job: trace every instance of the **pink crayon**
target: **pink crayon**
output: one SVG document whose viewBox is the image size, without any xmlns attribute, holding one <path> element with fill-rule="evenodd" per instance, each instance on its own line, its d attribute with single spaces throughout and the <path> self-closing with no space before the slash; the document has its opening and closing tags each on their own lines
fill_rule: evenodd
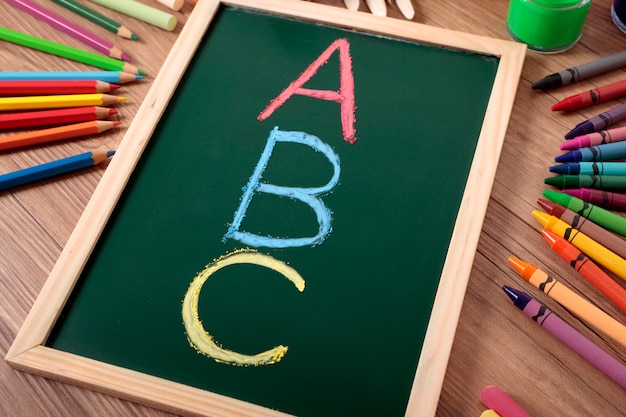
<svg viewBox="0 0 626 417">
<path fill-rule="evenodd" d="M 572 150 L 610 143 L 622 141 L 626 140 L 626 126 L 613 129 L 605 130 L 579 136 L 567 141 L 560 145 L 560 150 Z"/>
<path fill-rule="evenodd" d="M 626 194 L 619 193 L 602 190 L 583 188 L 576 189 L 565 189 L 563 192 L 570 195 L 585 201 L 607 209 L 622 211 L 626 211 Z"/>
</svg>

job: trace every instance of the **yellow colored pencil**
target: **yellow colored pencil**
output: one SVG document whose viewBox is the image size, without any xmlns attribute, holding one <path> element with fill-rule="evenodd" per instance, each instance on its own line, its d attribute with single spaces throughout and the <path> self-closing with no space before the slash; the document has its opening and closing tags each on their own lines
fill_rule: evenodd
<svg viewBox="0 0 626 417">
<path fill-rule="evenodd" d="M 18 97 L 0 97 L 0 111 L 2 111 L 62 108 L 90 106 L 105 106 L 110 105 L 127 100 L 126 98 L 100 93 L 94 94 L 81 94 L 59 95 L 38 96 Z"/>
</svg>

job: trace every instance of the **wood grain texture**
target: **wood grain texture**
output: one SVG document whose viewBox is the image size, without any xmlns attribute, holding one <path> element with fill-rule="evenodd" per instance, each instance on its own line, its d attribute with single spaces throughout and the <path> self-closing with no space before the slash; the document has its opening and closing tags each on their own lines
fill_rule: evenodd
<svg viewBox="0 0 626 417">
<path fill-rule="evenodd" d="M 551 104 L 578 91 L 626 78 L 623 70 L 548 92 L 532 91 L 531 84 L 550 73 L 624 50 L 626 38 L 610 21 L 610 0 L 593 1 L 581 41 L 569 51 L 555 55 L 527 54 L 494 183 L 459 322 L 437 412 L 437 417 L 478 416 L 484 409 L 478 395 L 486 385 L 497 384 L 534 416 L 548 415 L 617 417 L 626 415 L 626 392 L 514 308 L 499 287 L 518 278 L 505 261 L 510 254 L 532 262 L 583 294 L 625 324 L 626 317 L 548 249 L 531 214 L 544 187 L 543 181 L 566 131 L 579 122 L 614 106 L 614 101 L 569 114 L 557 114 L 550 111 Z M 63 176 L 0 194 L 0 316 L 0 355 L 5 356 L 107 166 L 102 166 L 83 173 Z M 128 101 L 118 106 L 122 128 L 106 135 L 15 152 L 0 153 L 0 173 L 102 146 L 117 147 L 195 3 L 188 0 L 176 15 L 180 20 L 174 32 L 167 32 L 92 4 L 94 9 L 107 13 L 133 29 L 141 40 L 112 39 L 133 58 L 133 63 L 151 75 L 145 80 L 122 87 Z M 14 370 L 0 360 L 0 416 L 118 416 L 161 417 L 174 415 L 110 396 Z M 450 1 L 412 0 L 416 12 L 413 22 L 508 40 L 505 24 L 508 0 L 486 0 L 464 3 Z M 1 71 L 35 70 L 93 70 L 81 64 L 3 42 L 0 46 Z M 0 1 L 0 25 L 79 47 L 80 43 Z M 527 289 L 587 336 L 625 363 L 626 349 L 590 329 L 543 295 L 526 285 Z M 54 3 L 35 0 L 68 19 L 77 18 Z M 86 28 L 110 40 L 110 33 L 85 21 Z M 388 16 L 403 19 L 395 4 L 388 4 Z M 345 8 L 342 0 L 313 0 L 319 3 Z M 168 10 L 153 0 L 145 0 L 149 5 Z M 365 2 L 361 1 L 360 11 L 368 11 Z"/>
</svg>

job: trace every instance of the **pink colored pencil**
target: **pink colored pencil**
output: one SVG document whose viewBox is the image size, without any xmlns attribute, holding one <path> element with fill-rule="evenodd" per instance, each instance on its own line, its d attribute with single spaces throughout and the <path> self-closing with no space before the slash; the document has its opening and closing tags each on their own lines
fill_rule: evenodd
<svg viewBox="0 0 626 417">
<path fill-rule="evenodd" d="M 29 0 L 6 0 L 7 3 L 28 13 L 47 24 L 73 37 L 107 56 L 129 62 L 132 60 L 116 46 L 110 42 L 84 29 L 56 14 L 49 10 L 34 3 Z"/>
</svg>

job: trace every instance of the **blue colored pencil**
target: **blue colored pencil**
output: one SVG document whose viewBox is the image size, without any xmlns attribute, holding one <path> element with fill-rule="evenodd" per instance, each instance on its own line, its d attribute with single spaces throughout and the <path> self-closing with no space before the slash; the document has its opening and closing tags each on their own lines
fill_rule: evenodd
<svg viewBox="0 0 626 417">
<path fill-rule="evenodd" d="M 143 75 L 138 75 L 125 72 L 113 71 L 71 71 L 67 72 L 63 71 L 25 71 L 23 72 L 0 72 L 0 81 L 68 81 L 95 80 L 117 84 L 121 84 L 142 79 Z"/>
<path fill-rule="evenodd" d="M 0 190 L 4 190 L 36 181 L 48 178 L 81 169 L 93 166 L 106 160 L 116 152 L 109 149 L 109 151 L 100 151 L 88 152 L 39 165 L 8 173 L 0 176 Z"/>
</svg>

